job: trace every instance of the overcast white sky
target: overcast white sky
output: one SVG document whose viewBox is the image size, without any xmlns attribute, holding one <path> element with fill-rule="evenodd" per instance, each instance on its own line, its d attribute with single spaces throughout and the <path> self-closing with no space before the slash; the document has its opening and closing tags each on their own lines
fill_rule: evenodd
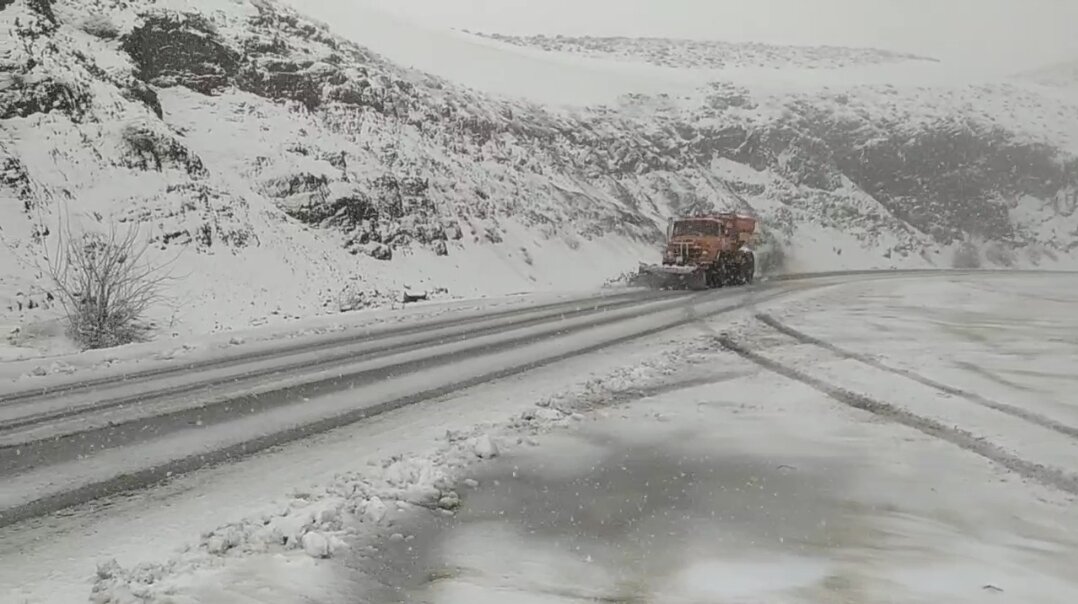
<svg viewBox="0 0 1078 604">
<path fill-rule="evenodd" d="M 372 4 L 383 10 L 430 24 L 490 32 L 521 33 L 664 36 L 798 44 L 824 44 L 880 47 L 928 54 L 952 61 L 998 64 L 1005 69 L 1022 69 L 1078 60 L 1078 0 L 336 0 Z"/>
</svg>

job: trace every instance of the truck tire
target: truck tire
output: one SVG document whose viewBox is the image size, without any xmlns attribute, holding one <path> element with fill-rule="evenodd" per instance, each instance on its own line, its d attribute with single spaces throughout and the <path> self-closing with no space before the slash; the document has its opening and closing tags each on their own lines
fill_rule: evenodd
<svg viewBox="0 0 1078 604">
<path fill-rule="evenodd" d="M 737 284 L 739 273 L 739 269 L 736 256 L 732 256 L 728 254 L 721 254 L 715 266 L 714 275 L 714 287 L 719 288 Z"/>
<path fill-rule="evenodd" d="M 745 284 L 751 284 L 754 282 L 755 272 L 755 255 L 751 252 L 744 252 L 741 265 L 742 267 L 742 282 Z"/>
</svg>

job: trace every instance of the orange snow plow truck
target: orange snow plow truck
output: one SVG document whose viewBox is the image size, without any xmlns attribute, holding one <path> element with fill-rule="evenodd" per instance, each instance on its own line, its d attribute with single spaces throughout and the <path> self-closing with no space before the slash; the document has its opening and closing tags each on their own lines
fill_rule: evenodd
<svg viewBox="0 0 1078 604">
<path fill-rule="evenodd" d="M 642 263 L 636 280 L 637 284 L 662 289 L 704 289 L 753 283 L 755 271 L 755 256 L 751 249 L 756 231 L 756 218 L 730 213 L 720 213 L 681 218 L 671 221 L 661 264 L 651 265 Z"/>
</svg>

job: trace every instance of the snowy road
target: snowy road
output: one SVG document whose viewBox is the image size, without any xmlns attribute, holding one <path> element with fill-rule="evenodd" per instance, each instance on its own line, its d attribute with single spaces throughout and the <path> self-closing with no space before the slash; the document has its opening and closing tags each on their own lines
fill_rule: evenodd
<svg viewBox="0 0 1078 604">
<path fill-rule="evenodd" d="M 377 549 L 353 549 L 337 569 L 352 593 L 369 601 L 447 604 L 513 602 L 554 604 L 586 601 L 680 603 L 735 602 L 1068 603 L 1078 601 L 1078 511 L 1075 472 L 1078 467 L 1078 407 L 1073 398 L 1078 362 L 1078 278 L 1008 277 L 855 284 L 775 313 L 758 313 L 732 330 L 720 324 L 699 340 L 689 363 L 654 385 L 597 401 L 587 420 L 536 438 L 535 447 L 516 447 L 497 460 L 473 467 L 457 484 L 461 505 L 454 515 L 411 513 L 386 526 Z"/>
<path fill-rule="evenodd" d="M 127 491 L 205 466 L 226 461 L 351 423 L 401 406 L 746 305 L 758 297 L 772 297 L 811 286 L 808 281 L 737 290 L 701 293 L 637 291 L 463 319 L 452 318 L 275 348 L 178 367 L 166 367 L 138 374 L 57 384 L 50 390 L 17 392 L 0 399 L 0 476 L 6 487 L 0 494 L 0 526 L 119 492 Z"/>
<path fill-rule="evenodd" d="M 46 466 L 40 475 L 11 459 L 0 496 L 16 502 L 18 494 L 167 466 L 189 450 L 195 465 L 160 485 L 113 496 L 0 528 L 0 596 L 19 602 L 80 602 L 94 584 L 100 601 L 241 602 L 562 602 L 582 598 L 643 602 L 818 601 L 930 601 L 1071 602 L 1078 591 L 1064 570 L 1078 563 L 1073 468 L 1078 467 L 1078 409 L 1069 396 L 1078 355 L 1073 309 L 1078 302 L 1078 280 L 1071 275 L 948 274 L 819 277 L 716 292 L 613 298 L 575 308 L 527 309 L 453 325 L 407 326 L 337 348 L 355 346 L 354 359 L 334 358 L 321 369 L 310 350 L 202 369 L 199 376 L 234 399 L 246 389 L 265 387 L 268 392 L 203 425 L 169 424 L 169 412 L 185 419 L 203 390 L 161 395 L 162 412 L 131 416 L 153 439 L 106 432 L 125 444 Z M 85 404 L 110 414 L 130 412 L 100 392 Z M 212 465 L 215 453 L 243 441 L 233 458 Z M 278 371 L 242 377 L 263 364 L 278 365 Z M 270 393 L 313 392 L 304 402 Z M 93 569 L 113 558 L 124 568 Z M 949 565 L 945 574 L 932 574 L 932 562 Z M 288 372 L 302 362 L 314 368 Z M 45 424 L 60 432 L 63 420 Z"/>
</svg>

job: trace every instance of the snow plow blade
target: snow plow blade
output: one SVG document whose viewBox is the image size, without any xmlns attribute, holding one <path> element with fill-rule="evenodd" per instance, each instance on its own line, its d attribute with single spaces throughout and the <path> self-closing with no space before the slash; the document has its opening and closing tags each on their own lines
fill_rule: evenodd
<svg viewBox="0 0 1078 604">
<path fill-rule="evenodd" d="M 638 272 L 631 284 L 636 286 L 654 289 L 671 289 L 700 290 L 707 289 L 706 272 L 699 267 L 689 266 L 654 265 L 641 264 Z"/>
</svg>

